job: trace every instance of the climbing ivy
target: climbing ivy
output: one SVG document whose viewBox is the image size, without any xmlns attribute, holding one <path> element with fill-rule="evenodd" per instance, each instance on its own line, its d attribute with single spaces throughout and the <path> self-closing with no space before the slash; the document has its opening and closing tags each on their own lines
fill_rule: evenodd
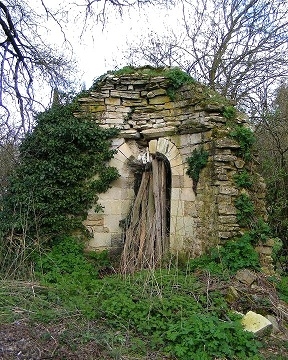
<svg viewBox="0 0 288 360">
<path fill-rule="evenodd" d="M 194 185 L 193 186 L 195 192 L 197 185 L 197 183 L 198 183 L 201 170 L 205 167 L 208 161 L 208 155 L 209 155 L 207 151 L 205 151 L 203 147 L 201 147 L 197 149 L 194 149 L 190 157 L 187 158 L 188 169 L 187 170 L 187 175 L 194 181 Z"/>
<path fill-rule="evenodd" d="M 43 242 L 47 239 L 51 239 L 64 234 L 69 234 L 78 230 L 83 231 L 82 221 L 87 216 L 87 211 L 98 199 L 97 194 L 104 192 L 110 187 L 111 182 L 119 177 L 116 168 L 108 166 L 107 162 L 113 157 L 115 151 L 110 148 L 110 139 L 117 133 L 116 129 L 103 130 L 88 118 L 77 118 L 73 115 L 77 107 L 77 102 L 75 101 L 67 105 L 56 105 L 44 112 L 37 115 L 37 124 L 33 132 L 27 135 L 20 147 L 20 163 L 11 177 L 9 183 L 8 191 L 4 198 L 2 211 L 0 213 L 0 232 L 7 234 L 13 230 L 13 234 L 19 237 L 25 236 L 25 241 Z"/>
</svg>

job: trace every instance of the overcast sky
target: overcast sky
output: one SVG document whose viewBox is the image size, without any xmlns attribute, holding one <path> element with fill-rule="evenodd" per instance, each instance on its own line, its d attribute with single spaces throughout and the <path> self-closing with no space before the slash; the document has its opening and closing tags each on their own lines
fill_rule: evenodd
<svg viewBox="0 0 288 360">
<path fill-rule="evenodd" d="M 77 17 L 74 11 L 67 7 L 67 23 L 61 23 L 73 50 L 74 55 L 79 64 L 79 74 L 81 78 L 81 82 L 86 84 L 87 88 L 91 86 L 94 79 L 108 71 L 128 64 L 123 59 L 124 54 L 127 49 L 127 42 L 137 41 L 150 32 L 164 32 L 166 27 L 177 27 L 178 20 L 176 14 L 180 14 L 180 10 L 176 11 L 175 7 L 168 9 L 145 5 L 141 8 L 136 7 L 129 10 L 124 9 L 122 16 L 116 11 L 108 10 L 105 24 L 95 23 L 95 19 L 89 21 L 85 32 L 80 37 L 82 28 L 84 21 L 84 17 Z M 63 37 L 59 28 L 50 20 L 50 31 L 46 32 L 50 43 L 56 42 L 60 49 L 63 42 Z M 59 0 L 49 0 L 49 6 L 59 7 L 62 3 Z M 31 0 L 31 2 L 37 1 L 40 6 L 39 0 Z"/>
</svg>

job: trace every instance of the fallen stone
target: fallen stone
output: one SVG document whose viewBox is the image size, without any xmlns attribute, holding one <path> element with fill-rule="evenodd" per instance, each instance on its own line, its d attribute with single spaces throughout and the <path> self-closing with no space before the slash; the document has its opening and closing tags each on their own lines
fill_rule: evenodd
<svg viewBox="0 0 288 360">
<path fill-rule="evenodd" d="M 272 324 L 272 334 L 275 334 L 280 332 L 279 325 L 277 319 L 273 316 L 269 314 L 265 316 Z"/>
<path fill-rule="evenodd" d="M 226 297 L 226 301 L 230 304 L 234 303 L 239 297 L 239 294 L 237 290 L 232 286 L 230 286 L 227 291 Z"/>
<path fill-rule="evenodd" d="M 249 311 L 242 319 L 242 326 L 243 324 L 245 330 L 253 333 L 258 337 L 262 337 L 270 335 L 273 327 L 271 321 L 270 321 L 265 317 L 252 311 Z"/>
<path fill-rule="evenodd" d="M 248 269 L 241 269 L 240 271 L 239 269 L 235 276 L 236 279 L 241 282 L 249 286 L 251 286 L 253 282 L 257 279 L 257 277 L 253 272 Z"/>
</svg>

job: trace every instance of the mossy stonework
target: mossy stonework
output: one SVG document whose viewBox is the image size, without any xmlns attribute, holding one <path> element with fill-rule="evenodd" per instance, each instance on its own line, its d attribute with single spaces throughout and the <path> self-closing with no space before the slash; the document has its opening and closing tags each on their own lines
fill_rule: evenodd
<svg viewBox="0 0 288 360">
<path fill-rule="evenodd" d="M 245 229 L 238 223 L 235 202 L 240 193 L 234 178 L 246 168 L 253 172 L 253 159 L 246 160 L 241 157 L 240 145 L 230 134 L 234 126 L 247 126 L 244 115 L 233 110 L 233 118 L 225 116 L 225 109 L 231 109 L 232 104 L 206 87 L 194 81 L 188 81 L 174 87 L 173 97 L 168 95 L 171 88 L 171 77 L 167 76 L 166 70 L 152 75 L 142 70 L 135 69 L 128 74 L 111 73 L 101 77 L 94 85 L 88 96 L 79 98 L 80 110 L 76 115 L 80 117 L 88 113 L 94 121 L 104 128 L 120 128 L 119 135 L 113 141 L 113 147 L 118 151 L 110 163 L 118 169 L 120 176 L 106 193 L 99 195 L 99 201 L 104 207 L 103 213 L 95 213 L 92 207 L 85 223 L 92 235 L 89 247 L 98 249 L 123 247 L 123 222 L 127 219 L 137 191 L 135 169 L 131 164 L 143 164 L 142 168 L 152 159 L 160 156 L 170 163 L 171 175 L 169 195 L 169 217 L 167 233 L 169 240 L 169 248 L 171 252 L 185 252 L 193 256 L 201 254 L 208 248 L 238 235 Z M 189 175 L 189 158 L 195 149 L 202 150 L 208 154 L 207 161 L 200 171 L 197 185 Z M 257 215 L 265 219 L 266 213 L 264 201 L 265 187 L 261 181 L 245 191 L 253 192 L 252 197 L 257 207 Z"/>
</svg>

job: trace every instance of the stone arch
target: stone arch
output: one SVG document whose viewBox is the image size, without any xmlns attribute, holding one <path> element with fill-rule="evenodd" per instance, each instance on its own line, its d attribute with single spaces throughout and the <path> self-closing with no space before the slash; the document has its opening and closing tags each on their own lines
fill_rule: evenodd
<svg viewBox="0 0 288 360">
<path fill-rule="evenodd" d="M 186 173 L 186 164 L 181 153 L 175 143 L 167 137 L 150 140 L 149 145 L 149 151 L 151 154 L 158 153 L 166 157 L 170 164 L 171 172 L 171 189 L 170 212 L 170 229 L 169 233 L 170 237 L 170 251 L 174 253 L 183 251 L 187 246 L 188 243 L 190 247 L 193 241 L 194 235 L 195 225 L 190 215 L 191 213 L 191 208 L 195 208 L 195 195 L 192 189 L 192 181 Z"/>
</svg>

